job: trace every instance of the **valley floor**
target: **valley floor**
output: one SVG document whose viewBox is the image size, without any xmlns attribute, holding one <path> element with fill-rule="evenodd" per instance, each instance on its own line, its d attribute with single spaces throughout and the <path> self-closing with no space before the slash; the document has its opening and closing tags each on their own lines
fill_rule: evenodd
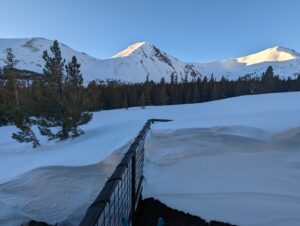
<svg viewBox="0 0 300 226">
<path fill-rule="evenodd" d="M 93 121 L 84 127 L 86 133 L 77 139 L 64 142 L 49 142 L 42 139 L 43 146 L 37 149 L 31 149 L 29 144 L 18 144 L 10 138 L 13 127 L 0 127 L 0 225 L 17 225 L 29 219 L 64 225 L 74 225 L 83 215 L 86 209 L 96 196 L 133 138 L 148 118 L 164 118 L 173 119 L 173 122 L 155 124 L 149 134 L 146 145 L 144 196 L 157 198 L 171 207 L 192 213 L 208 220 L 213 219 L 241 225 L 299 225 L 300 217 L 300 107 L 299 103 L 300 92 L 237 97 L 200 104 L 137 108 L 95 112 Z"/>
</svg>

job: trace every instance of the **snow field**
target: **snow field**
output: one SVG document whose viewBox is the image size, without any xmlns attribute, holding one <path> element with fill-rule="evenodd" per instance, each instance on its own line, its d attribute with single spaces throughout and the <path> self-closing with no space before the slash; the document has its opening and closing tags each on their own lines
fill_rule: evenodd
<svg viewBox="0 0 300 226">
<path fill-rule="evenodd" d="M 299 190 L 300 168 L 299 144 L 300 124 L 300 92 L 292 92 L 239 97 L 199 104 L 181 105 L 124 109 L 96 112 L 90 124 L 84 126 L 85 134 L 78 138 L 64 142 L 49 142 L 42 138 L 42 146 L 37 149 L 32 149 L 29 144 L 19 144 L 11 139 L 11 133 L 16 129 L 12 126 L 0 127 L 0 203 L 0 225 L 18 225 L 28 219 L 42 220 L 51 223 L 59 222 L 63 225 L 72 225 L 82 217 L 86 208 L 98 194 L 105 180 L 111 173 L 131 141 L 149 118 L 157 118 L 174 119 L 172 122 L 154 124 L 147 139 L 146 150 L 144 196 L 154 196 L 172 207 L 199 215 L 204 218 L 226 221 L 243 225 L 295 225 L 299 222 L 300 198 Z"/>
</svg>

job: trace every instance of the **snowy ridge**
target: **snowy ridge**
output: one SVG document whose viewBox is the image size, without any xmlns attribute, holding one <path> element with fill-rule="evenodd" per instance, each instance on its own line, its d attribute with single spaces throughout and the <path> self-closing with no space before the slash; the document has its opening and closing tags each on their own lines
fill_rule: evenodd
<svg viewBox="0 0 300 226">
<path fill-rule="evenodd" d="M 40 38 L 26 38 L 22 39 L 0 39 L 0 69 L 4 64 L 4 60 L 6 56 L 6 49 L 11 47 L 18 61 L 17 68 L 36 72 L 41 73 L 43 70 L 44 65 L 44 61 L 42 57 L 44 50 L 50 51 L 50 47 L 53 43 L 53 41 L 48 39 Z M 72 56 L 76 56 L 79 62 L 82 66 L 82 72 L 84 73 L 85 79 L 89 81 L 94 79 L 95 75 L 95 71 L 94 71 L 99 60 L 84 53 L 76 51 L 64 44 L 60 43 L 60 47 L 62 52 L 63 57 L 67 60 L 71 60 Z"/>
<path fill-rule="evenodd" d="M 268 66 L 272 66 L 275 74 L 276 74 L 283 78 L 287 78 L 289 77 L 294 78 L 300 74 L 300 54 L 293 50 L 280 46 L 277 46 L 255 53 L 246 56 L 219 61 L 214 62 L 202 63 L 197 64 L 197 68 L 201 73 L 206 74 L 213 73 L 218 79 L 223 75 L 231 79 L 236 79 L 240 76 L 250 75 L 251 76 L 261 76 L 262 73 L 265 72 Z"/>
<path fill-rule="evenodd" d="M 74 54 L 81 65 L 81 69 L 86 83 L 93 80 L 102 79 L 116 79 L 128 82 L 144 82 L 148 75 L 150 80 L 159 81 L 164 76 L 168 82 L 172 74 L 176 75 L 180 78 L 186 76 L 191 77 L 201 76 L 199 72 L 191 65 L 184 63 L 162 51 L 148 42 L 139 42 L 122 51 L 111 58 L 104 60 L 97 59 L 86 54 L 74 50 L 62 43 L 60 45 L 63 58 L 69 61 Z M 44 64 L 42 57 L 44 50 L 49 50 L 49 47 L 52 45 L 53 41 L 42 38 L 32 38 L 30 39 L 0 39 L 0 67 L 4 67 L 5 52 L 7 48 L 11 48 L 19 62 L 16 68 L 38 72 L 42 72 Z"/>
<path fill-rule="evenodd" d="M 277 62 L 292 60 L 300 57 L 300 54 L 294 51 L 280 46 L 275 46 L 277 47 L 270 48 L 260 52 L 243 57 L 237 58 L 237 62 L 241 63 L 245 63 L 247 66 L 250 65 L 266 62 L 268 62 L 279 61 Z"/>
<path fill-rule="evenodd" d="M 241 76 L 249 75 L 254 76 L 261 76 L 268 66 L 273 66 L 274 72 L 282 77 L 286 78 L 289 76 L 293 78 L 300 73 L 300 54 L 293 50 L 278 46 L 261 51 L 247 56 L 219 61 L 204 63 L 188 63 L 181 61 L 165 52 L 148 42 L 139 42 L 132 45 L 108 59 L 101 60 L 75 50 L 62 43 L 60 43 L 63 58 L 69 61 L 74 54 L 81 65 L 81 69 L 86 83 L 93 80 L 102 79 L 116 79 L 128 82 L 144 82 L 148 76 L 150 80 L 158 82 L 163 77 L 169 82 L 171 75 L 177 76 L 179 80 L 186 77 L 190 79 L 206 76 L 213 74 L 219 80 L 223 75 L 233 80 Z M 0 39 L 0 68 L 4 66 L 5 52 L 6 48 L 12 48 L 19 62 L 17 68 L 38 72 L 42 72 L 44 64 L 42 57 L 43 51 L 48 49 L 54 41 L 42 38 L 25 38 L 23 39 Z"/>
<path fill-rule="evenodd" d="M 124 57 L 132 55 L 135 51 L 139 50 L 142 46 L 147 45 L 149 45 L 149 43 L 145 42 L 139 42 L 134 44 L 129 46 L 129 47 L 113 56 L 112 58 Z"/>
</svg>

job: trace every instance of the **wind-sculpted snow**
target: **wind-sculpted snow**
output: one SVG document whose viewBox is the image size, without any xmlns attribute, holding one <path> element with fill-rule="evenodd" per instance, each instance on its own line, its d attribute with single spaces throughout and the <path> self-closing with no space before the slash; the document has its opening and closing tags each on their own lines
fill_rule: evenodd
<svg viewBox="0 0 300 226">
<path fill-rule="evenodd" d="M 299 225 L 300 217 L 300 154 L 299 150 L 300 144 L 300 127 L 275 134 L 258 128 L 237 126 L 239 127 L 217 127 L 202 129 L 184 129 L 159 131 L 152 131 L 146 144 L 145 178 L 144 197 L 155 197 L 170 206 L 210 220 L 214 219 L 228 222 L 243 226 L 250 226 L 255 225 L 264 226 Z M 298 139 L 298 143 L 290 142 Z"/>
<path fill-rule="evenodd" d="M 76 167 L 54 166 L 37 168 L 18 177 L 16 179 L 0 185 L 0 225 L 10 226 L 19 225 L 32 219 L 39 221 L 46 222 L 52 225 L 59 223 L 59 225 L 77 225 L 84 216 L 85 211 L 94 200 L 105 183 L 107 179 L 112 173 L 117 165 L 121 160 L 124 153 L 128 148 L 128 145 L 114 152 L 106 159 L 98 164 L 86 166 Z"/>
<path fill-rule="evenodd" d="M 300 54 L 293 50 L 278 46 L 261 51 L 247 56 L 219 61 L 205 63 L 197 62 L 184 62 L 174 57 L 148 42 L 138 42 L 121 51 L 112 57 L 108 59 L 101 60 L 90 56 L 85 53 L 74 50 L 62 43 L 60 43 L 63 58 L 70 62 L 72 56 L 75 55 L 81 65 L 81 68 L 84 78 L 86 84 L 93 80 L 117 79 L 126 82 L 143 82 L 148 78 L 158 83 L 163 76 L 166 81 L 170 81 L 170 76 L 177 76 L 179 81 L 187 77 L 190 80 L 205 76 L 210 77 L 212 73 L 219 80 L 223 75 L 233 80 L 241 76 L 249 75 L 252 76 L 261 76 L 266 70 L 268 66 L 274 67 L 274 72 L 282 77 L 286 78 L 290 76 L 294 79 L 300 72 Z M 44 49 L 49 51 L 50 46 L 52 45 L 53 41 L 41 38 L 33 38 L 31 39 L 0 39 L 0 68 L 4 66 L 5 58 L 5 50 L 11 47 L 19 62 L 16 68 L 42 73 L 44 64 L 42 57 Z"/>
<path fill-rule="evenodd" d="M 208 220 L 212 219 L 245 225 L 267 226 L 298 225 L 300 213 L 299 196 L 300 176 L 300 116 L 300 92 L 290 92 L 238 97 L 198 104 L 179 105 L 122 109 L 96 112 L 91 122 L 83 127 L 85 134 L 73 140 L 62 141 L 48 141 L 38 134 L 42 146 L 33 150 L 30 144 L 20 144 L 11 138 L 11 134 L 17 129 L 12 126 L 0 127 L 0 225 L 20 225 L 21 221 L 30 219 L 72 224 L 82 216 L 84 207 L 88 206 L 101 188 L 101 184 L 111 172 L 117 161 L 115 150 L 127 150 L 126 146 L 138 133 L 148 118 L 172 119 L 172 122 L 154 124 L 147 138 L 144 197 L 152 195 L 174 208 L 196 214 Z M 43 209 L 45 204 L 49 205 L 47 210 Z M 115 161 L 107 161 L 110 157 Z"/>
<path fill-rule="evenodd" d="M 30 144 L 20 144 L 11 138 L 11 134 L 17 130 L 12 126 L 0 127 L 0 183 L 4 183 L 21 174 L 29 171 L 33 169 L 45 166 L 83 166 L 97 163 L 106 158 L 115 150 L 126 144 L 130 140 L 136 136 L 139 130 L 148 118 L 158 118 L 173 119 L 173 122 L 155 124 L 153 128 L 162 129 L 195 128 L 214 128 L 214 130 L 225 130 L 223 126 L 230 126 L 230 134 L 242 135 L 240 130 L 234 130 L 241 126 L 259 128 L 273 133 L 282 132 L 288 129 L 294 128 L 300 125 L 300 105 L 298 104 L 300 97 L 300 92 L 292 92 L 288 93 L 282 93 L 246 96 L 238 97 L 198 104 L 175 105 L 154 107 L 121 109 L 96 112 L 91 122 L 83 127 L 85 134 L 73 140 L 68 140 L 63 142 L 53 141 L 48 141 L 43 137 L 38 134 L 37 128 L 33 128 L 37 133 L 39 139 L 41 140 L 42 146 L 36 149 L 32 149 Z M 270 136 L 267 134 L 263 133 L 259 133 L 261 138 Z M 258 133 L 257 129 L 252 132 L 254 137 Z M 251 133 L 247 129 L 247 134 Z"/>
</svg>

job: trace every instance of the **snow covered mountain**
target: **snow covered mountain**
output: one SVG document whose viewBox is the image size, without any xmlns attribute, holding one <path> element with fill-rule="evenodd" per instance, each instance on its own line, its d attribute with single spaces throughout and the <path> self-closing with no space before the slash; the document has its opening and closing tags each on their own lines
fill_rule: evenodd
<svg viewBox="0 0 300 226">
<path fill-rule="evenodd" d="M 97 79 L 118 79 L 128 82 L 141 82 L 145 81 L 148 75 L 150 80 L 159 81 L 163 76 L 168 81 L 171 75 L 177 75 L 179 80 L 187 75 L 189 79 L 200 77 L 205 75 L 209 76 L 213 73 L 218 78 L 224 75 L 231 79 L 236 79 L 240 76 L 248 75 L 259 76 L 264 72 L 269 65 L 273 66 L 275 73 L 285 77 L 289 76 L 293 77 L 300 73 L 300 54 L 292 50 L 282 47 L 277 46 L 248 56 L 213 62 L 203 63 L 189 63 L 183 62 L 159 49 L 155 46 L 148 42 L 139 42 L 132 45 L 108 59 L 102 60 L 95 58 L 84 53 L 76 51 L 62 43 L 60 43 L 63 58 L 69 61 L 74 54 L 82 65 L 81 69 L 86 82 Z M 48 49 L 54 41 L 42 38 L 26 39 L 0 39 L 0 67 L 4 66 L 5 52 L 6 48 L 12 48 L 14 53 L 19 61 L 17 68 L 38 72 L 42 72 L 44 63 L 42 57 L 43 51 Z"/>
<path fill-rule="evenodd" d="M 299 74 L 300 74 L 300 54 L 293 50 L 280 46 L 276 46 L 247 56 L 220 61 L 196 64 L 196 68 L 203 74 L 208 75 L 212 73 L 218 78 L 224 75 L 231 79 L 236 79 L 240 76 L 248 75 L 255 76 L 260 76 L 265 71 L 268 66 L 272 66 L 274 70 L 275 74 L 279 75 L 286 78 L 289 76 L 293 78 Z"/>
<path fill-rule="evenodd" d="M 140 42 L 130 46 L 111 58 L 104 60 L 97 59 L 86 54 L 74 50 L 62 43 L 60 43 L 63 58 L 69 61 L 74 54 L 81 65 L 81 69 L 86 82 L 97 79 L 118 79 L 129 82 L 141 82 L 145 81 L 147 76 L 154 81 L 160 81 L 161 77 L 165 77 L 168 81 L 171 74 L 177 74 L 179 78 L 185 76 L 186 74 L 190 77 L 201 76 L 199 72 L 194 69 L 194 65 L 184 63 L 162 51 L 148 42 Z M 31 39 L 0 39 L 0 67 L 3 67 L 7 48 L 11 48 L 19 62 L 17 66 L 18 68 L 37 72 L 42 72 L 44 64 L 42 57 L 44 50 L 48 50 L 54 41 L 41 38 L 33 38 Z"/>
<path fill-rule="evenodd" d="M 26 38 L 22 39 L 0 39 L 0 67 L 4 66 L 4 60 L 6 56 L 6 49 L 11 47 L 18 61 L 17 68 L 37 72 L 42 72 L 44 65 L 44 61 L 42 57 L 44 49 L 49 51 L 51 45 L 54 44 L 52 40 L 41 38 L 33 38 L 29 39 Z M 60 47 L 62 52 L 62 56 L 67 60 L 71 60 L 71 56 L 75 55 L 80 63 L 82 64 L 82 71 L 84 75 L 85 80 L 92 80 L 98 77 L 96 73 L 99 73 L 97 69 L 97 64 L 101 61 L 82 52 L 76 51 L 67 46 L 60 42 Z"/>
</svg>

